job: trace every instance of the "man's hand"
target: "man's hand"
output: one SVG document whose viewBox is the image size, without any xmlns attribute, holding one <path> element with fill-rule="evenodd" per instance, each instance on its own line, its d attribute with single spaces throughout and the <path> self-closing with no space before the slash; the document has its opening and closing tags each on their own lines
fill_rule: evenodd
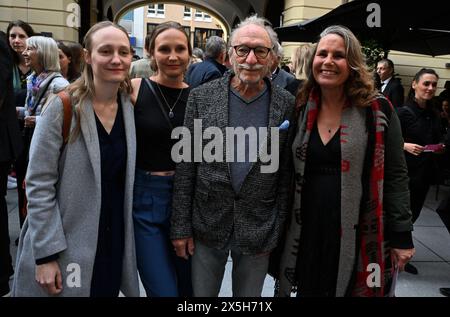
<svg viewBox="0 0 450 317">
<path fill-rule="evenodd" d="M 409 249 L 397 249 L 393 248 L 391 251 L 391 256 L 394 262 L 399 268 L 400 271 L 403 271 L 404 269 L 405 264 L 410 261 L 410 259 L 414 256 L 415 252 L 415 248 Z"/>
<path fill-rule="evenodd" d="M 189 238 L 179 239 L 172 240 L 172 243 L 175 249 L 176 253 L 176 255 L 183 258 L 187 260 L 190 254 L 192 256 L 194 253 L 195 245 L 194 247 L 194 242 L 192 237 Z"/>
<path fill-rule="evenodd" d="M 46 290 L 48 294 L 52 295 L 56 295 L 62 292 L 62 277 L 60 269 L 56 260 L 51 262 L 40 265 L 36 265 L 36 269 L 35 276 L 36 280 L 40 286 Z"/>
</svg>

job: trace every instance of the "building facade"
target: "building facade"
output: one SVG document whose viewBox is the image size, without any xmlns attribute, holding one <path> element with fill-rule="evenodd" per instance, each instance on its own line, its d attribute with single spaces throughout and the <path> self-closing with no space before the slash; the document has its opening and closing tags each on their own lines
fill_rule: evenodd
<svg viewBox="0 0 450 317">
<path fill-rule="evenodd" d="M 220 21 L 216 19 L 206 12 L 199 9 L 181 5 L 173 4 L 165 4 L 159 3 L 146 6 L 144 10 L 146 14 L 144 21 L 145 34 L 153 30 L 160 22 L 170 21 L 170 20 L 179 22 L 185 28 L 185 32 L 189 35 L 192 47 L 199 47 L 204 49 L 207 38 L 213 35 L 219 36 L 226 39 L 228 34 L 227 29 Z"/>
<path fill-rule="evenodd" d="M 152 0 L 11 0 L 0 0 L 0 29 L 5 30 L 10 20 L 21 19 L 30 23 L 36 31 L 52 35 L 55 39 L 74 40 L 79 40 L 91 25 L 97 21 L 105 19 L 117 21 L 129 11 L 136 8 L 150 5 L 156 17 L 148 17 L 148 11 L 142 13 L 147 22 L 143 23 L 141 34 L 146 34 L 147 28 L 151 28 L 154 23 L 161 21 L 157 15 L 161 13 L 160 4 L 164 4 L 165 14 L 169 12 L 168 8 L 173 4 L 177 4 L 198 9 L 203 19 L 209 15 L 213 21 L 212 25 L 220 26 L 198 26 L 199 31 L 190 23 L 207 21 L 195 21 L 196 11 L 192 10 L 191 17 L 195 20 L 183 20 L 188 11 L 183 10 L 175 14 L 180 15 L 191 35 L 192 45 L 200 47 L 209 33 L 199 29 L 222 30 L 225 39 L 233 27 L 248 15 L 254 13 L 267 17 L 274 27 L 291 24 L 320 16 L 348 1 L 344 0 L 200 0 L 167 0 L 163 2 L 159 2 Z M 390 51 L 389 56 L 395 64 L 397 73 L 402 80 L 406 92 L 408 91 L 414 74 L 422 67 L 434 68 L 440 76 L 438 87 L 438 93 L 443 89 L 445 81 L 450 80 L 450 68 L 445 67 L 450 64 L 450 55 L 433 57 L 396 51 Z M 285 55 L 289 58 L 298 43 L 282 43 L 285 50 Z"/>
</svg>

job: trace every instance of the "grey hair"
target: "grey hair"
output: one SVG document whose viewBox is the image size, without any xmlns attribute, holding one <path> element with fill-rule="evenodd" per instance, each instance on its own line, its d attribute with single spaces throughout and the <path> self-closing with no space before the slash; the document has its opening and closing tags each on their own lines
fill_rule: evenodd
<svg viewBox="0 0 450 317">
<path fill-rule="evenodd" d="M 222 52 L 226 51 L 226 44 L 224 40 L 221 37 L 217 36 L 212 36 L 207 39 L 205 49 L 205 56 L 210 58 L 217 59 Z"/>
<path fill-rule="evenodd" d="M 39 62 L 45 71 L 60 72 L 59 55 L 58 47 L 56 41 L 50 37 L 38 36 L 33 36 L 26 39 L 27 47 L 31 47 L 36 49 L 37 54 Z"/>
<path fill-rule="evenodd" d="M 260 17 L 259 18 L 257 15 L 253 15 L 248 17 L 236 26 L 236 27 L 232 32 L 230 36 L 230 42 L 232 46 L 237 32 L 242 28 L 249 25 L 256 25 L 261 27 L 265 29 L 268 34 L 271 41 L 271 48 L 275 47 L 276 43 L 278 43 L 278 36 L 271 26 L 271 24 L 267 19 Z M 232 47 L 230 47 L 229 52 L 230 56 L 232 53 Z"/>
<path fill-rule="evenodd" d="M 277 42 L 274 46 L 273 51 L 276 57 L 281 59 L 283 57 L 284 53 L 284 52 L 283 48 L 279 42 Z"/>
<path fill-rule="evenodd" d="M 192 53 L 193 57 L 195 57 L 199 58 L 203 60 L 204 58 L 204 53 L 202 49 L 197 47 L 195 49 L 194 47 Z"/>
</svg>

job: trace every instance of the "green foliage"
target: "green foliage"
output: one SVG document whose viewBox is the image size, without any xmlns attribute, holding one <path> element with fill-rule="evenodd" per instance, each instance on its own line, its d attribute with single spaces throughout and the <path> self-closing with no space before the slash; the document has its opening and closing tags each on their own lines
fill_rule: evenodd
<svg viewBox="0 0 450 317">
<path fill-rule="evenodd" d="M 377 62 L 385 56 L 385 52 L 380 46 L 377 42 L 376 40 L 371 39 L 362 42 L 362 52 L 365 54 L 366 58 L 366 62 L 370 70 L 375 70 L 377 65 Z"/>
<path fill-rule="evenodd" d="M 283 66 L 287 65 L 291 63 L 291 61 L 289 57 L 283 57 L 281 61 L 280 62 L 280 66 Z"/>
</svg>

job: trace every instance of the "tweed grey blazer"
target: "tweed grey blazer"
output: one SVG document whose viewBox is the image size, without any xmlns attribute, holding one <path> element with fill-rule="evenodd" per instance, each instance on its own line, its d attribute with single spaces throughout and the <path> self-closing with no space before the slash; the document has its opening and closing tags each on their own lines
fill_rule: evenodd
<svg viewBox="0 0 450 317">
<path fill-rule="evenodd" d="M 35 281 L 35 260 L 59 253 L 58 263 L 62 272 L 63 290 L 59 296 L 89 296 L 92 275 L 97 246 L 101 201 L 101 174 L 99 142 L 92 102 L 87 99 L 81 120 L 81 133 L 76 139 L 65 146 L 61 156 L 63 108 L 60 98 L 56 97 L 44 110 L 35 130 L 30 149 L 30 161 L 27 174 L 28 215 L 21 232 L 16 264 L 13 296 L 49 296 Z M 121 291 L 127 296 L 139 296 L 139 287 L 137 273 L 132 215 L 132 195 L 134 180 L 136 147 L 133 108 L 128 96 L 121 96 L 127 146 L 127 158 L 124 205 L 124 223 L 125 239 Z M 74 128 L 76 119 L 74 114 L 71 127 Z M 75 283 L 78 272 L 79 284 Z"/>
<path fill-rule="evenodd" d="M 184 162 L 177 164 L 174 186 L 173 207 L 171 222 L 171 239 L 193 237 L 210 247 L 220 249 L 226 246 L 232 233 L 238 248 L 245 254 L 256 254 L 270 251 L 276 247 L 287 212 L 289 186 L 292 173 L 289 141 L 292 129 L 280 131 L 279 144 L 279 169 L 273 173 L 261 173 L 260 168 L 263 164 L 260 159 L 253 163 L 238 193 L 232 189 L 229 164 L 225 162 L 193 163 Z M 194 119 L 202 119 L 203 130 L 212 126 L 220 128 L 224 136 L 224 158 L 226 149 L 226 136 L 225 129 L 228 125 L 230 82 L 232 75 L 228 74 L 221 78 L 207 83 L 191 91 L 188 101 L 184 125 L 191 131 L 194 131 Z M 289 120 L 292 128 L 294 97 L 278 86 L 272 85 L 266 80 L 270 92 L 269 127 L 279 127 L 283 121 Z M 268 137 L 268 148 L 270 149 L 271 141 Z M 203 140 L 203 147 L 210 141 Z"/>
</svg>

